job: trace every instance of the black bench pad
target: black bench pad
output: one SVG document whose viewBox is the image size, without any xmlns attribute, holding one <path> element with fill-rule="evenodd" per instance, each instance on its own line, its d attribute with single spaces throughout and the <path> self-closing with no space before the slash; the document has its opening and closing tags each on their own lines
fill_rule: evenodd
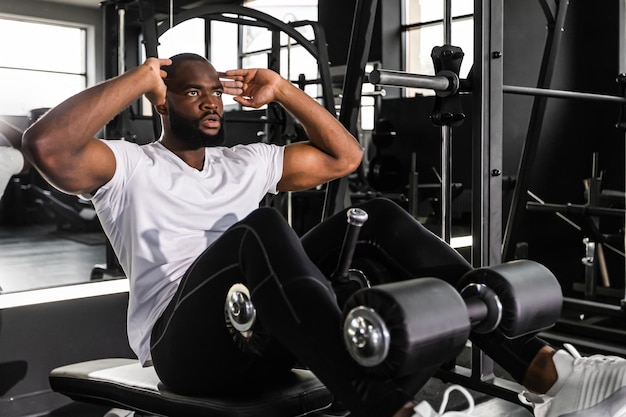
<svg viewBox="0 0 626 417">
<path fill-rule="evenodd" d="M 143 368 L 136 359 L 113 358 L 89 361 L 60 367 L 51 371 L 49 378 L 52 389 L 77 401 L 99 404 L 139 412 L 144 414 L 171 417 L 257 417 L 261 416 L 284 417 L 293 417 L 305 415 L 327 408 L 333 400 L 332 394 L 325 387 L 309 370 L 294 369 L 283 378 L 265 383 L 244 383 L 230 394 L 223 396 L 188 397 L 170 392 L 162 385 L 152 367 Z"/>
</svg>

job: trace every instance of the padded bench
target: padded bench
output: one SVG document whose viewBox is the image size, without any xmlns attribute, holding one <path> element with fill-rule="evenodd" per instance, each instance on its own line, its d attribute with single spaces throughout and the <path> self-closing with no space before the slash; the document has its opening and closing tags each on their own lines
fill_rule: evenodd
<svg viewBox="0 0 626 417">
<path fill-rule="evenodd" d="M 242 386 L 233 391 L 232 395 L 192 397 L 180 395 L 170 392 L 163 386 L 152 367 L 143 368 L 137 360 L 122 358 L 110 358 L 90 361 L 63 366 L 52 370 L 49 376 L 50 385 L 53 391 L 61 393 L 76 401 L 104 405 L 136 412 L 136 415 L 176 417 L 257 417 L 261 416 L 276 417 L 293 417 L 313 414 L 329 407 L 333 400 L 333 396 L 319 380 L 308 370 L 294 369 L 283 378 L 266 382 L 243 381 Z"/>
</svg>

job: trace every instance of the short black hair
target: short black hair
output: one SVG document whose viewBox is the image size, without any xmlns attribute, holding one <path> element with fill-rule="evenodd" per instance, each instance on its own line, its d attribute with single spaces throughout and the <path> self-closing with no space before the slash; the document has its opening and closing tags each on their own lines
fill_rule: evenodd
<svg viewBox="0 0 626 417">
<path fill-rule="evenodd" d="M 173 78 L 176 76 L 176 72 L 178 65 L 184 62 L 191 61 L 199 61 L 203 62 L 210 63 L 206 58 L 200 55 L 193 53 L 179 53 L 169 58 L 173 61 L 171 65 L 162 67 L 167 73 L 169 78 Z"/>
</svg>

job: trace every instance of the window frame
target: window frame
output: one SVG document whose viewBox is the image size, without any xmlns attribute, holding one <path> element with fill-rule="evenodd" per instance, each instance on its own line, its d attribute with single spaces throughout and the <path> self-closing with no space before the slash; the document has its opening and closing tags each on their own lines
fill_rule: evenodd
<svg viewBox="0 0 626 417">
<path fill-rule="evenodd" d="M 57 74 L 81 76 L 84 80 L 84 88 L 90 87 L 96 84 L 96 27 L 92 24 L 75 22 L 67 20 L 53 19 L 9 13 L 0 12 L 0 20 L 9 20 L 26 23 L 39 24 L 79 29 L 84 31 L 84 73 L 67 72 L 54 70 L 47 70 L 27 68 L 15 66 L 4 66 L 0 65 L 0 69 L 20 71 L 29 71 L 35 73 Z M 28 116 L 24 114 L 2 114 L 5 116 Z"/>
<path fill-rule="evenodd" d="M 409 44 L 412 32 L 418 31 L 424 28 L 431 28 L 440 26 L 442 31 L 442 40 L 445 36 L 443 34 L 443 27 L 445 18 L 427 20 L 412 22 L 408 22 L 409 8 L 409 3 L 413 0 L 404 0 L 402 6 L 402 23 L 400 26 L 400 38 L 402 45 L 402 67 L 404 71 L 411 72 L 409 68 L 410 62 L 409 54 L 411 50 Z M 434 91 L 430 90 L 404 88 L 402 91 L 403 96 L 408 97 L 417 94 L 434 95 Z M 463 22 L 469 20 L 473 21 L 474 13 L 468 14 L 466 13 L 451 17 L 451 34 L 454 29 L 454 22 Z M 468 54 L 465 50 L 464 60 L 471 59 L 470 68 L 473 64 L 473 52 Z M 441 6 L 443 10 L 444 1 L 441 0 Z M 434 75 L 434 70 L 433 73 L 427 73 L 424 75 Z"/>
</svg>

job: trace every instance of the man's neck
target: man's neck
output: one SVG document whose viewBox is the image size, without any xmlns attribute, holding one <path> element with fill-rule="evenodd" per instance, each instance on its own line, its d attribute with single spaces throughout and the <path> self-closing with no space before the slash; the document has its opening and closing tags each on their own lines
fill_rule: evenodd
<svg viewBox="0 0 626 417">
<path fill-rule="evenodd" d="M 193 168 L 197 169 L 199 171 L 203 170 L 205 155 L 205 148 L 189 149 L 184 148 L 175 146 L 172 142 L 162 139 L 161 144 L 177 156 L 187 164 Z"/>
</svg>

